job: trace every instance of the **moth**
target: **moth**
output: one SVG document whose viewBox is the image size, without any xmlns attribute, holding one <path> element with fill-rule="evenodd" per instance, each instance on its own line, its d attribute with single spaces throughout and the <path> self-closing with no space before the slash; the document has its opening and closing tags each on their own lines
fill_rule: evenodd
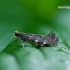
<svg viewBox="0 0 70 70">
<path fill-rule="evenodd" d="M 30 42 L 36 44 L 38 46 L 56 46 L 57 45 L 59 40 L 58 41 L 58 37 L 56 37 L 55 33 L 52 32 L 47 35 L 41 35 L 28 33 L 21 32 L 15 31 L 14 34 L 15 36 L 24 42 Z"/>
</svg>

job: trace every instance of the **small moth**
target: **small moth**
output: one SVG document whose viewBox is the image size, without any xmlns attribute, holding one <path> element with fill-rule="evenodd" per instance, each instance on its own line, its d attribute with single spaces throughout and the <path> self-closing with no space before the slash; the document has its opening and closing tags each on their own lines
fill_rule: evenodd
<svg viewBox="0 0 70 70">
<path fill-rule="evenodd" d="M 33 34 L 25 33 L 16 31 L 15 30 L 14 35 L 20 39 L 24 42 L 31 42 L 37 45 L 38 46 L 53 46 L 57 45 L 59 40 L 58 41 L 58 37 L 55 36 L 55 33 L 51 32 L 50 34 L 43 36 L 44 35 Z"/>
</svg>

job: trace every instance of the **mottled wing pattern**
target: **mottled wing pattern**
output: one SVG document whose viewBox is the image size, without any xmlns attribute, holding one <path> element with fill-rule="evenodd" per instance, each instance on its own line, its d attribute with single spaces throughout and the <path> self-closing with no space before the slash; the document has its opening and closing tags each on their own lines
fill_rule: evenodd
<svg viewBox="0 0 70 70">
<path fill-rule="evenodd" d="M 57 45 L 58 41 L 58 37 L 57 37 L 54 35 L 56 34 L 51 32 L 50 34 L 45 37 L 44 41 L 46 42 L 45 45 L 48 46 L 53 46 Z"/>
<path fill-rule="evenodd" d="M 35 34 L 31 34 L 23 33 L 15 31 L 14 35 L 19 38 L 23 41 L 27 42 L 31 42 L 37 45 L 38 46 L 52 46 L 57 45 L 58 41 L 58 39 L 55 35 L 55 34 L 51 32 L 49 35 L 45 36 Z"/>
</svg>

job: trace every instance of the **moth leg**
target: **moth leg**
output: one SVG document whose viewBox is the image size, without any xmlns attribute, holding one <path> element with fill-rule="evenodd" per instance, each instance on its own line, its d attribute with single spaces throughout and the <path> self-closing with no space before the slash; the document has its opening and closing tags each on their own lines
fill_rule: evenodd
<svg viewBox="0 0 70 70">
<path fill-rule="evenodd" d="M 22 43 L 22 45 L 23 49 L 25 45 L 24 44 L 25 41 L 21 39 L 20 39 Z"/>
<path fill-rule="evenodd" d="M 23 49 L 24 47 L 24 43 L 22 43 Z"/>
</svg>

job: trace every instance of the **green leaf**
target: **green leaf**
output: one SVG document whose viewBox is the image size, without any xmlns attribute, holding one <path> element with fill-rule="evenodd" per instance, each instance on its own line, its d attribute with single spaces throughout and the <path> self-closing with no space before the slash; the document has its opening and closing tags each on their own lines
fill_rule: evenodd
<svg viewBox="0 0 70 70">
<path fill-rule="evenodd" d="M 17 62 L 14 56 L 4 53 L 0 54 L 0 70 L 20 70 L 19 64 Z"/>
<path fill-rule="evenodd" d="M 33 20 L 34 20 L 33 17 L 33 15 L 23 6 L 19 4 L 21 3 L 17 2 L 17 3 L 13 0 L 12 1 L 10 0 L 11 1 L 5 0 L 7 1 L 3 0 L 1 1 L 0 2 L 0 52 L 2 52 L 6 47 L 7 45 L 8 47 L 8 43 L 9 44 L 14 40 L 14 36 L 13 35 L 15 30 L 22 31 L 22 30 L 27 31 L 29 27 L 28 27 L 30 23 L 33 23 L 32 19 Z"/>
<path fill-rule="evenodd" d="M 70 30 L 70 25 L 69 27 L 70 21 L 70 10 L 57 10 L 55 6 L 58 3 L 64 5 L 68 3 L 64 0 L 55 1 L 55 0 L 50 3 L 50 1 L 37 1 L 33 0 L 27 1 L 29 0 L 23 1 L 22 0 L 23 3 L 20 2 L 22 1 L 17 0 L 1 0 L 0 3 L 0 70 L 70 70 Z M 30 33 L 34 34 L 38 34 L 47 35 L 52 31 L 54 32 L 57 37 L 58 35 L 59 41 L 59 42 L 56 46 L 48 47 L 49 46 L 44 47 L 36 48 L 37 47 L 31 44 L 21 42 L 19 39 L 15 40 L 16 39 L 13 35 L 15 30 L 18 30 L 20 32 Z M 25 45 L 23 48 L 23 44 Z M 51 6 L 48 5 L 52 4 L 51 5 Z M 47 6 L 47 10 L 46 8 Z M 64 1 L 64 4 L 63 3 Z"/>
</svg>

